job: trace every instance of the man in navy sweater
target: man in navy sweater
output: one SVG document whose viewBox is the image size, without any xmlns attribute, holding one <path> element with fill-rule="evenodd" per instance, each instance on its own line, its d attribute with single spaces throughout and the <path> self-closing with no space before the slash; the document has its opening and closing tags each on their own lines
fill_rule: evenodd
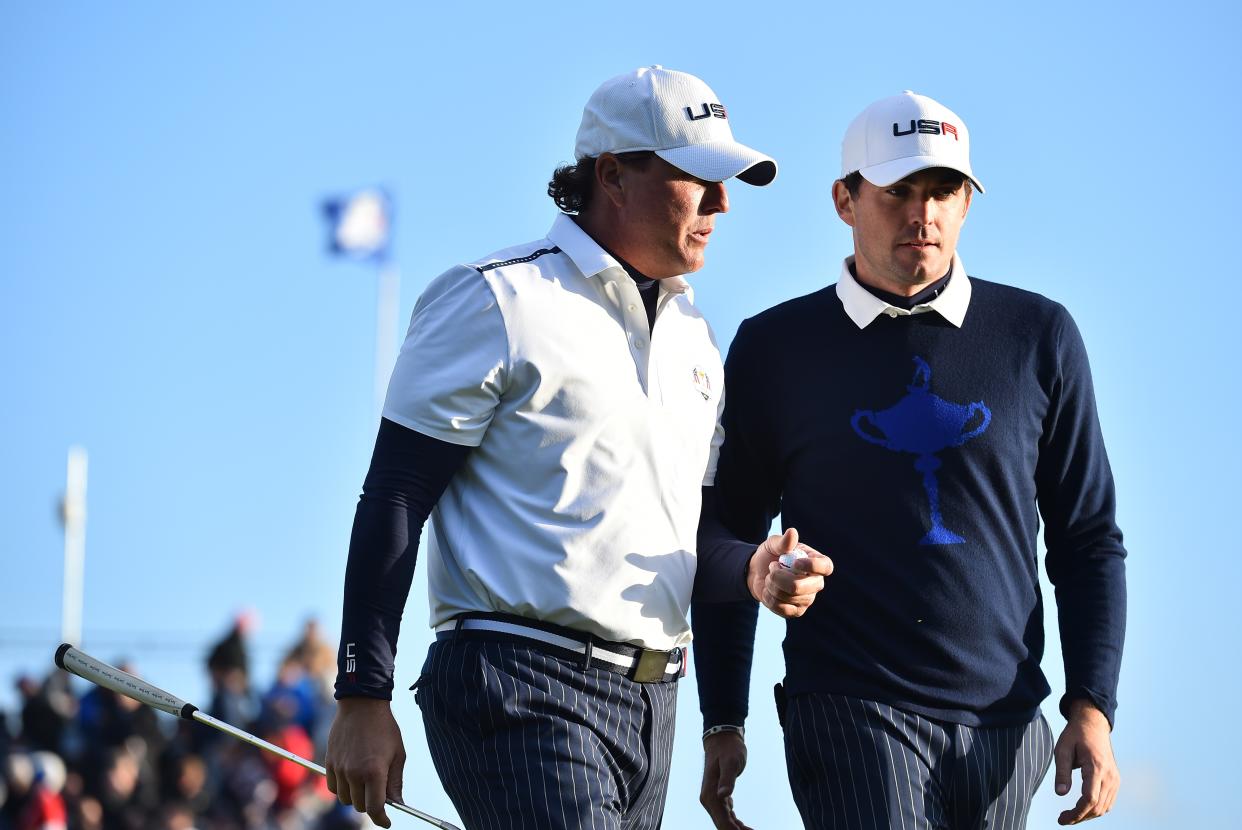
<svg viewBox="0 0 1242 830">
<path fill-rule="evenodd" d="M 1055 757 L 1055 790 L 1067 795 L 1073 769 L 1081 769 L 1081 795 L 1059 820 L 1070 825 L 1108 812 L 1120 781 L 1110 742 L 1125 622 L 1124 547 L 1114 516 L 1114 486 L 1099 426 L 1086 351 L 1065 308 L 1037 294 L 969 277 L 955 248 L 975 190 L 983 191 L 970 166 L 967 129 L 961 119 L 930 98 L 908 92 L 875 102 L 852 123 L 843 142 L 843 177 L 832 186 L 835 209 L 852 230 L 855 247 L 835 285 L 775 307 L 741 324 L 726 362 L 725 439 L 714 484 L 706 493 L 699 552 L 714 559 L 762 540 L 775 516 L 832 559 L 835 570 L 806 612 L 789 621 L 784 646 L 787 675 L 777 694 L 793 796 L 808 828 L 1024 827 L 1031 798 Z M 732 789 L 746 761 L 743 736 L 757 607 L 735 574 L 733 604 L 695 603 L 693 615 L 706 761 L 701 800 L 718 828 L 746 827 L 733 812 Z M 1038 705 L 1051 691 L 1040 667 L 1044 644 L 1036 542 L 1042 516 L 1049 578 L 1054 585 L 1067 681 L 1059 706 L 1069 723 L 1055 743 Z"/>
</svg>

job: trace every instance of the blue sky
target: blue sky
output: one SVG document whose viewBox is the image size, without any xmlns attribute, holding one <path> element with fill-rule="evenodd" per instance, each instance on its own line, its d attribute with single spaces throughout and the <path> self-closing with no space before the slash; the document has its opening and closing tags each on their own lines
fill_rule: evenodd
<svg viewBox="0 0 1242 830">
<path fill-rule="evenodd" d="M 130 654 L 149 678 L 187 699 L 204 694 L 203 651 L 239 608 L 258 612 L 259 681 L 308 615 L 336 631 L 349 522 L 376 428 L 372 389 L 376 277 L 368 267 L 327 259 L 317 205 L 324 196 L 377 183 L 394 192 L 403 325 L 423 285 L 450 265 L 545 233 L 555 208 L 542 192 L 552 167 L 570 158 L 581 106 L 600 80 L 640 65 L 659 63 L 703 76 L 728 108 L 737 137 L 779 159 L 782 173 L 771 188 L 730 187 L 732 212 L 718 221 L 706 268 L 692 281 L 725 349 L 741 319 L 833 281 L 850 239 L 828 201 L 845 124 L 870 101 L 908 88 L 941 99 L 970 125 L 975 170 L 989 191 L 975 201 L 958 249 L 972 274 L 1038 291 L 1068 306 L 1089 347 L 1129 552 L 1130 620 L 1115 741 L 1124 783 L 1110 827 L 1226 826 L 1232 749 L 1241 735 L 1228 705 L 1237 687 L 1235 599 L 1241 549 L 1235 527 L 1242 459 L 1234 421 L 1239 405 L 1234 292 L 1239 116 L 1236 4 L 1063 3 L 1054 1 L 1011 10 L 990 3 L 854 5 L 787 3 L 615 7 L 596 3 L 371 4 L 347 11 L 325 4 L 6 4 L 0 11 L 0 472 L 0 676 L 46 668 L 58 639 L 62 540 L 55 512 L 69 444 L 90 451 L 84 644 L 104 658 Z M 750 727 L 751 765 L 738 794 L 738 812 L 760 828 L 797 826 L 768 690 L 781 673 L 780 624 L 772 618 L 761 627 Z M 700 762 L 695 684 L 685 683 L 666 827 L 708 827 L 696 800 Z M 396 705 L 410 751 L 406 796 L 421 809 L 453 815 L 427 764 L 417 709 L 404 697 Z M 429 638 L 421 572 L 408 605 L 397 678 L 399 688 L 415 679 Z M 1049 826 L 1062 805 L 1045 783 L 1031 825 Z M 1061 681 L 1054 619 L 1045 666 L 1055 689 Z"/>
</svg>

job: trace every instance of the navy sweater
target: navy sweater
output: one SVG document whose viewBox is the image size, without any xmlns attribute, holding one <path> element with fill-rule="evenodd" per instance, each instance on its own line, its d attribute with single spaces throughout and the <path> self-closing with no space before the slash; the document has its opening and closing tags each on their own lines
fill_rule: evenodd
<svg viewBox="0 0 1242 830">
<path fill-rule="evenodd" d="M 724 561 L 722 551 L 738 547 L 730 535 L 758 544 L 777 513 L 809 544 L 834 559 L 835 571 L 806 615 L 787 624 L 785 693 L 823 691 L 876 700 L 938 719 L 970 725 L 1016 724 L 1030 719 L 1050 690 L 1042 671 L 1043 605 L 1038 579 L 1037 540 L 1042 515 L 1049 577 L 1055 587 L 1067 684 L 1062 709 L 1074 698 L 1089 698 L 1113 721 L 1125 619 L 1124 548 L 1114 517 L 1114 487 L 1097 418 L 1086 352 L 1073 320 L 1061 306 L 1031 292 L 973 279 L 969 310 L 960 330 L 934 312 L 893 318 L 883 315 L 861 330 L 846 316 L 833 286 L 776 307 L 742 323 L 726 361 L 726 439 L 701 532 L 699 556 Z M 745 716 L 757 605 L 745 601 L 720 604 L 694 603 L 696 669 L 705 724 L 742 723 Z M 711 531 L 718 520 L 728 533 Z"/>
</svg>

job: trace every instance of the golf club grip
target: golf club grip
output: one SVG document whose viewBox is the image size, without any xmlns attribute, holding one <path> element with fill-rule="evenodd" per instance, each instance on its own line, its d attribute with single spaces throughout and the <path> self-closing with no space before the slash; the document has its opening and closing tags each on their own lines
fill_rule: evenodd
<svg viewBox="0 0 1242 830">
<path fill-rule="evenodd" d="M 130 674 L 90 656 L 65 642 L 58 649 L 55 655 L 55 662 L 61 668 L 102 687 L 106 688 L 154 708 L 190 720 L 197 707 L 166 692 Z"/>
</svg>

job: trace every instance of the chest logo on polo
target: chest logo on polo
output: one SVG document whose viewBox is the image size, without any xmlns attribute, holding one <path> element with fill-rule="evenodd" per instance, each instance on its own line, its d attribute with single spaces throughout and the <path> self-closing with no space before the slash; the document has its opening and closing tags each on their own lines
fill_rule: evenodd
<svg viewBox="0 0 1242 830">
<path fill-rule="evenodd" d="M 692 371 L 692 383 L 697 392 L 702 396 L 704 400 L 710 400 L 712 396 L 712 392 L 710 380 L 706 370 L 697 366 Z"/>
<path fill-rule="evenodd" d="M 909 453 L 915 456 L 914 467 L 921 475 L 931 514 L 931 527 L 919 541 L 919 545 L 939 545 L 963 543 L 964 539 L 944 526 L 940 510 L 938 482 L 935 473 L 942 463 L 936 454 L 950 448 L 959 447 L 986 431 L 991 421 L 991 411 L 982 401 L 963 405 L 946 401 L 930 392 L 932 369 L 922 358 L 915 356 L 916 369 L 905 396 L 894 405 L 882 411 L 856 410 L 851 419 L 851 426 L 862 439 L 892 451 Z"/>
</svg>

